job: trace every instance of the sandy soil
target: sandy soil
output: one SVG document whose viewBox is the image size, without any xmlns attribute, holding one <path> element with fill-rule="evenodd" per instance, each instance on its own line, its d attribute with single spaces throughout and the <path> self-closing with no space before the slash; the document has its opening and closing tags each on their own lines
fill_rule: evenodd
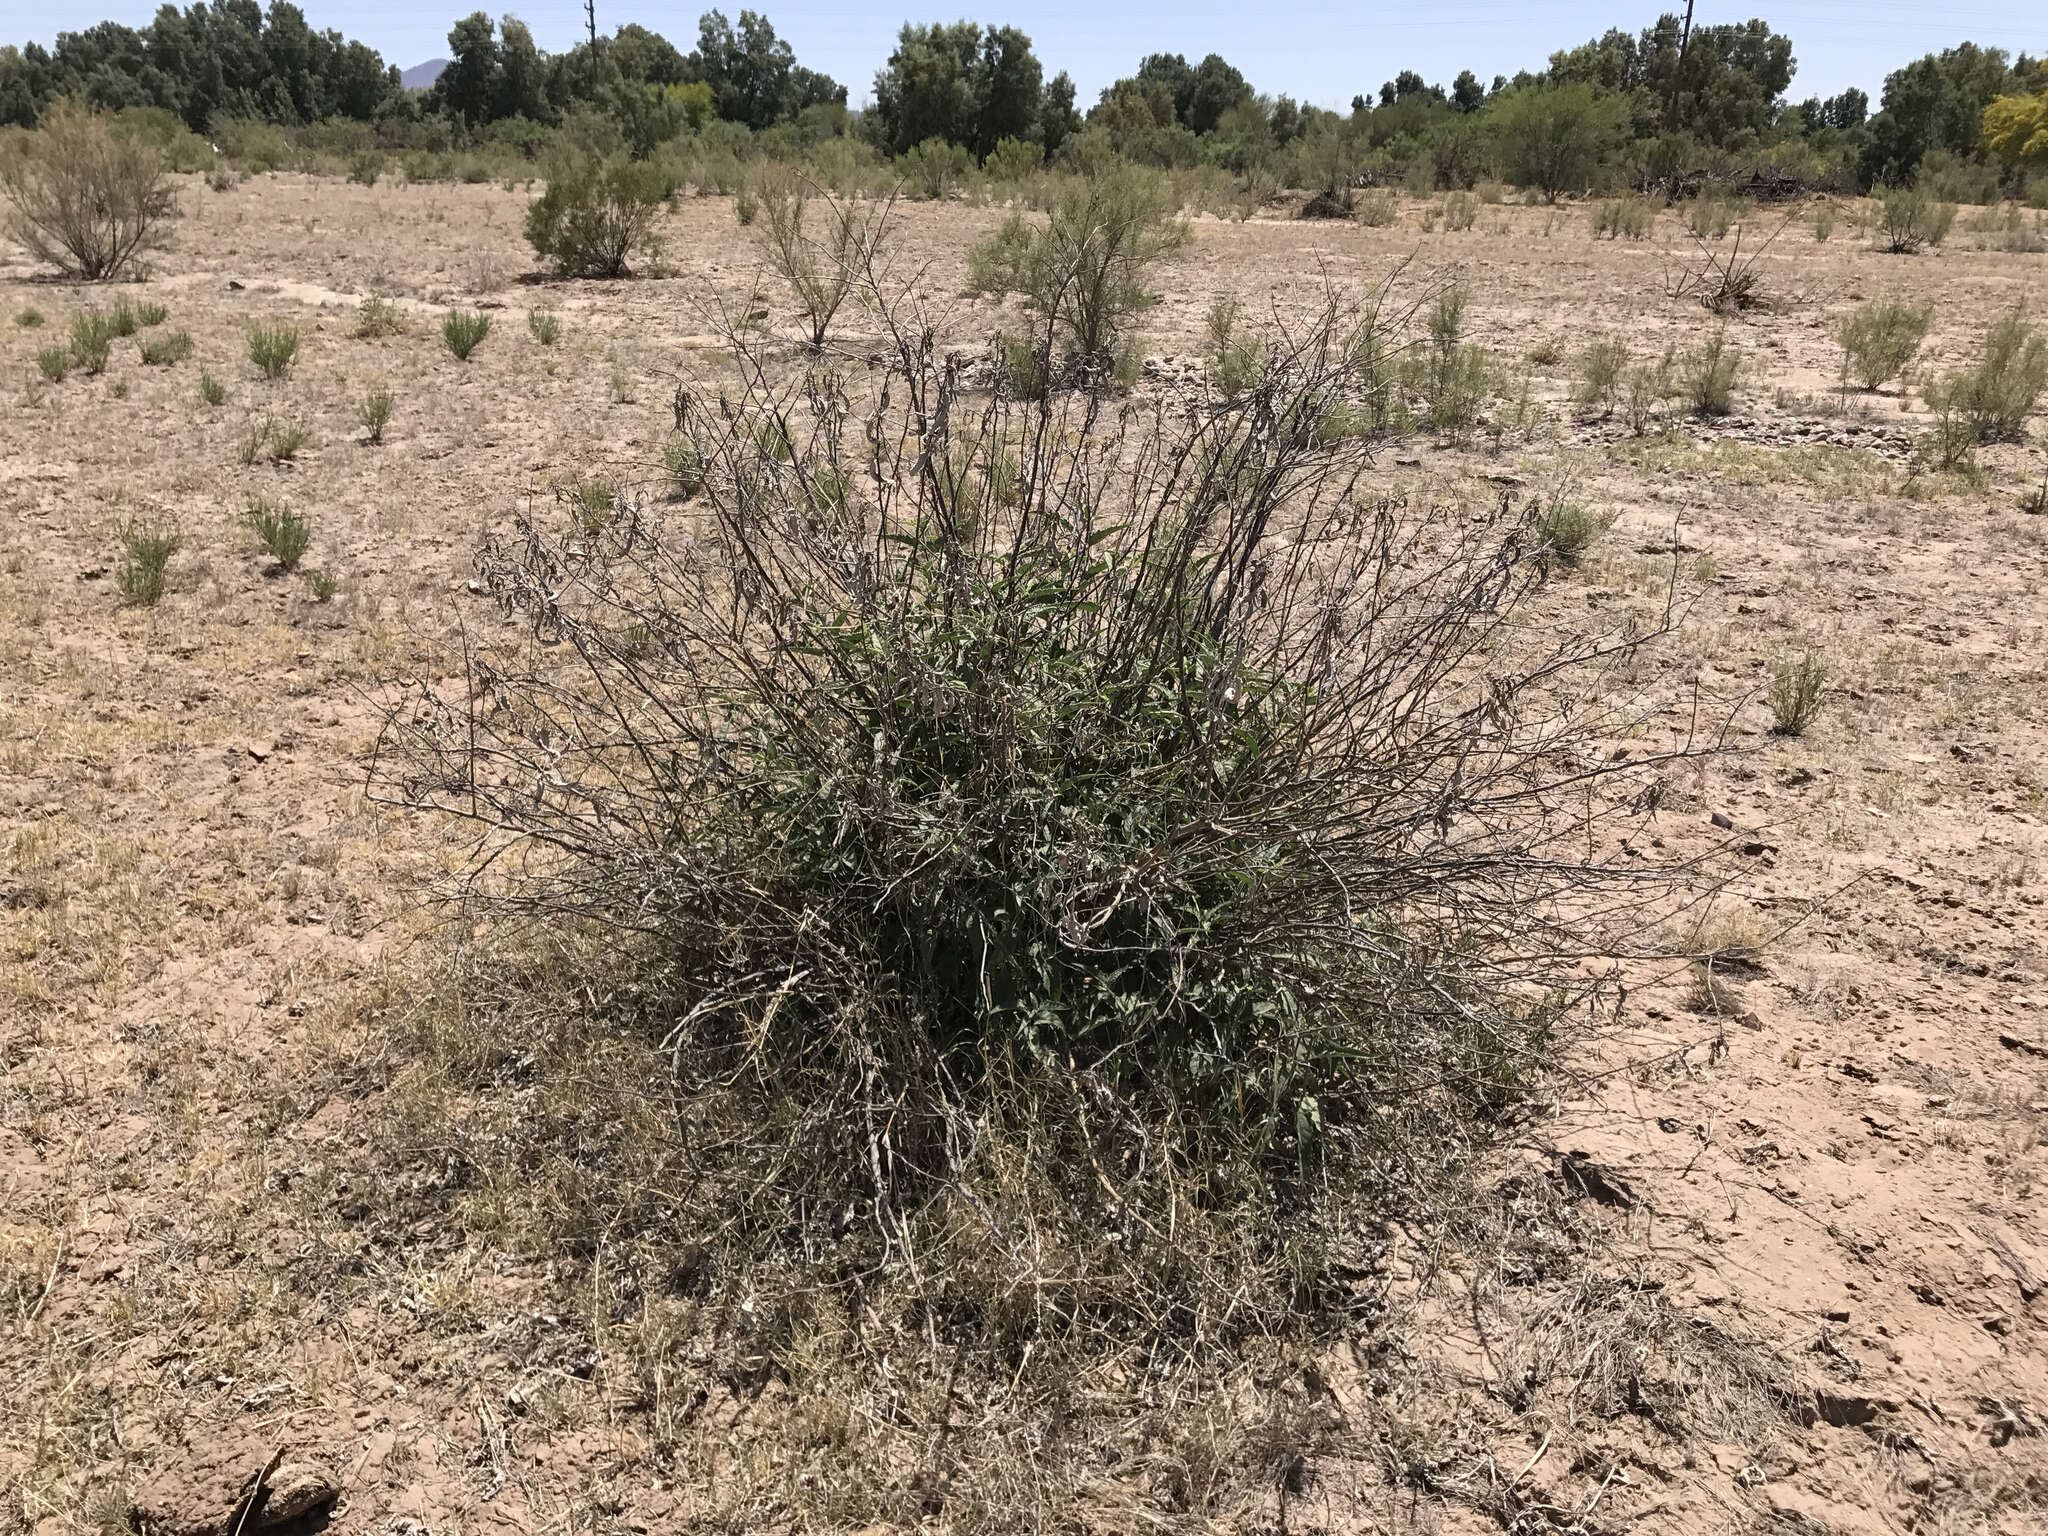
<svg viewBox="0 0 2048 1536">
<path fill-rule="evenodd" d="M 620 284 L 529 284 L 521 191 L 266 177 L 219 195 L 189 184 L 173 245 L 131 297 L 162 301 L 197 353 L 173 368 L 145 368 L 125 341 L 106 375 L 40 386 L 33 359 L 96 294 L 38 279 L 17 251 L 0 252 L 0 311 L 42 310 L 43 329 L 0 325 L 0 1293 L 0 1520 L 49 1533 L 95 1527 L 137 1495 L 173 1528 L 220 1520 L 271 1452 L 342 1492 L 332 1520 L 346 1531 L 662 1530 L 678 1508 L 605 1356 L 619 1347 L 560 1301 L 550 1265 L 468 1244 L 434 1215 L 445 1172 L 424 1154 L 397 1189 L 362 1190 L 366 1102 L 346 1091 L 385 1004 L 419 980 L 409 882 L 435 850 L 364 800 L 378 678 L 452 672 L 462 627 L 499 623 L 467 586 L 477 534 L 563 477 L 658 462 L 675 377 L 716 373 L 715 320 L 768 282 L 728 200 L 690 201 L 667 220 L 666 275 Z M 1817 411 L 1838 367 L 1827 323 L 1858 297 L 1900 293 L 1938 305 L 1923 366 L 1964 358 L 2001 308 L 2048 299 L 2048 261 L 1963 234 L 1922 258 L 1880 255 L 1844 224 L 1825 245 L 1796 223 L 1761 263 L 1782 304 L 1730 327 L 1747 360 L 1735 417 L 1636 439 L 1569 406 L 1570 358 L 1597 333 L 1651 352 L 1704 334 L 1704 311 L 1665 292 L 1691 247 L 1668 214 L 1648 243 L 1594 242 L 1582 213 L 1487 207 L 1472 232 L 1422 232 L 1412 204 L 1397 228 L 1202 219 L 1147 325 L 1155 381 L 1195 367 L 1204 312 L 1225 292 L 1283 318 L 1305 314 L 1321 286 L 1457 271 L 1472 289 L 1472 335 L 1530 378 L 1545 418 L 1525 437 L 1390 449 L 1386 477 L 1477 497 L 1564 485 L 1620 519 L 1583 572 L 1548 594 L 1557 623 L 1655 601 L 1674 556 L 1705 584 L 1652 687 L 1740 702 L 1734 750 L 1673 792 L 1659 822 L 1675 849 L 1705 843 L 1722 815 L 1752 850 L 1736 903 L 1774 936 L 1730 1018 L 1692 1012 L 1680 985 L 1637 999 L 1635 1057 L 1560 1106 L 1546 1134 L 1624 1179 L 1636 1202 L 1610 1218 L 1674 1317 L 1776 1349 L 1786 1412 L 1771 1452 L 1595 1426 L 1627 1453 L 1570 1466 L 1500 1404 L 1481 1341 L 1450 1341 L 1499 1452 L 1563 1513 L 1518 1529 L 2037 1532 L 2048 1527 L 2048 1224 L 2048 915 L 2043 906 L 2048 520 L 2018 510 L 2044 472 L 2040 441 L 1986 452 L 1983 488 L 1913 472 L 1918 391 Z M 996 210 L 907 206 L 897 242 L 957 346 L 980 347 L 993 318 L 958 295 L 967 245 L 1002 217 Z M 111 583 L 119 521 L 174 517 L 185 539 L 157 608 L 121 607 Z M 332 600 L 268 568 L 241 520 L 258 492 L 307 514 Z M 1777 661 L 1821 648 L 1835 688 L 1808 736 L 1777 738 L 1757 691 Z M 1466 1528 L 1458 1503 L 1419 1495 L 1368 1510 L 1297 1506 L 1295 1526 Z M 246 361 L 245 327 L 271 318 L 305 328 L 296 368 L 268 383 Z M 441 307 L 481 304 L 496 326 L 468 364 L 440 345 Z M 295 460 L 243 464 L 240 444 L 267 415 L 309 429 Z M 355 339 L 356 300 L 374 288 L 403 302 L 408 331 Z M 378 382 L 398 401 L 384 445 L 365 444 L 355 405 Z M 562 341 L 543 348 L 524 323 L 536 303 L 560 312 Z M 225 405 L 200 403 L 202 368 L 227 385 Z"/>
</svg>

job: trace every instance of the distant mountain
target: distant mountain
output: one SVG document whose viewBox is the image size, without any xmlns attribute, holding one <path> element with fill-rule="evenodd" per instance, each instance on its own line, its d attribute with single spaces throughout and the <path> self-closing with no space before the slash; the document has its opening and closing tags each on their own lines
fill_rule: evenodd
<svg viewBox="0 0 2048 1536">
<path fill-rule="evenodd" d="M 423 90 L 431 87 L 450 61 L 438 58 L 424 62 L 403 70 L 400 77 L 402 86 L 410 90 Z"/>
</svg>

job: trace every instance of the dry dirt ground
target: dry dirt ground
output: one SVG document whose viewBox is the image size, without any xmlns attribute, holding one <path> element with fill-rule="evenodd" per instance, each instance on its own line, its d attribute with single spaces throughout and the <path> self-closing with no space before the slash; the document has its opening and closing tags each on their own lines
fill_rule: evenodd
<svg viewBox="0 0 2048 1536">
<path fill-rule="evenodd" d="M 326 1518 L 345 1531 L 665 1530 L 691 1507 L 646 1424 L 646 1338 L 625 1339 L 589 1270 L 528 1241 L 537 1187 L 485 1190 L 498 1219 L 453 1221 L 429 1090 L 384 1024 L 432 985 L 437 942 L 411 892 L 439 845 L 365 801 L 379 679 L 454 672 L 461 627 L 499 623 L 467 587 L 478 532 L 568 476 L 658 463 L 674 377 L 716 375 L 716 308 L 747 306 L 761 267 L 727 200 L 688 201 L 666 219 L 666 275 L 611 285 L 530 283 L 521 192 L 485 186 L 377 186 L 276 175 L 219 194 L 190 182 L 172 244 L 128 297 L 163 302 L 196 355 L 151 369 L 122 341 L 105 376 L 42 386 L 33 360 L 98 293 L 40 279 L 18 251 L 0 250 L 0 1382 L 0 1527 L 53 1533 L 114 1526 L 138 1497 L 168 1529 L 220 1527 L 243 1480 L 273 1458 L 340 1493 Z M 1728 907 L 1769 941 L 1719 1018 L 1677 980 L 1631 1001 L 1630 1052 L 1563 1098 L 1541 1135 L 1598 1163 L 1634 1200 L 1591 1210 L 1621 1254 L 1592 1278 L 1655 1299 L 1659 1326 L 1699 1340 L 1752 1340 L 1767 1360 L 1777 1422 L 1673 1435 L 1650 1414 L 1523 1416 L 1513 1378 L 1535 1343 L 1480 1336 L 1449 1306 L 1407 1347 L 1443 1360 L 1443 1393 L 1410 1428 L 1486 1439 L 1496 1508 L 1520 1530 L 2039 1532 L 2048 1528 L 2048 918 L 2047 519 L 2020 510 L 2044 472 L 2041 442 L 1987 452 L 1983 486 L 1914 473 L 1918 390 L 1821 409 L 1838 364 L 1827 323 L 1859 297 L 1901 293 L 1938 306 L 1922 367 L 1952 365 L 2016 301 L 2048 314 L 2048 261 L 1966 233 L 1914 259 L 1877 253 L 1845 221 L 1823 245 L 1802 218 L 1762 261 L 1779 305 L 1731 324 L 1745 361 L 1735 417 L 1636 436 L 1570 406 L 1570 359 L 1598 334 L 1625 336 L 1641 355 L 1706 334 L 1706 313 L 1665 291 L 1691 246 L 1668 213 L 1648 242 L 1595 242 L 1582 212 L 1488 206 L 1470 232 L 1424 231 L 1412 202 L 1394 228 L 1201 219 L 1147 326 L 1154 389 L 1194 366 L 1210 300 L 1234 292 L 1255 314 L 1304 315 L 1321 288 L 1456 271 L 1471 288 L 1471 335 L 1530 380 L 1541 417 L 1526 434 L 1390 446 L 1386 480 L 1474 498 L 1563 487 L 1619 519 L 1584 568 L 1545 593 L 1557 623 L 1654 606 L 1676 560 L 1702 590 L 1645 686 L 1682 712 L 1695 692 L 1736 708 L 1731 751 L 1668 795 L 1657 829 L 1679 851 L 1734 829 L 1749 866 Z M 1122 1505 L 1115 1529 L 1497 1529 L 1478 1506 L 1392 1458 L 1344 1492 L 1199 1516 Z M 983 346 L 994 317 L 959 294 L 967 245 L 1001 217 L 991 209 L 907 206 L 893 244 L 963 349 Z M 113 586 L 116 524 L 172 517 L 185 537 L 159 607 L 122 607 Z M 258 492 L 308 515 L 332 598 L 269 569 L 241 519 Z M 1812 647 L 1828 659 L 1833 691 L 1805 738 L 1773 737 L 1759 691 L 1773 666 Z M 246 359 L 245 328 L 268 319 L 304 328 L 297 366 L 266 383 Z M 442 306 L 481 304 L 496 326 L 467 364 L 440 344 Z M 308 429 L 295 459 L 244 464 L 241 446 L 267 416 Z M 357 298 L 375 290 L 400 301 L 405 331 L 356 339 Z M 364 442 L 355 403 L 378 382 L 397 400 L 385 443 Z M 561 341 L 545 348 L 524 323 L 536 303 L 560 313 Z M 202 368 L 226 385 L 225 404 L 201 403 Z M 291 1505 L 280 1470 L 265 1521 Z M 390 1125 L 420 1130 L 394 1161 Z"/>
</svg>

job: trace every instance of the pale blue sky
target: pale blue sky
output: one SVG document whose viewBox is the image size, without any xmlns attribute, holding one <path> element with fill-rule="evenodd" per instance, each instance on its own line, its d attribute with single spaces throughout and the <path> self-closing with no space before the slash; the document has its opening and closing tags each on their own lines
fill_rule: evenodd
<svg viewBox="0 0 2048 1536">
<path fill-rule="evenodd" d="M 1221 53 L 1261 89 L 1339 109 L 1407 67 L 1445 86 L 1468 66 L 1484 79 L 1539 66 L 1548 53 L 1618 26 L 1638 31 L 1670 4 L 1623 5 L 1613 0 L 1413 0 L 1399 6 L 1340 5 L 1329 0 L 1153 0 L 1114 6 L 1075 0 L 1031 0 L 987 6 L 850 5 L 843 0 L 772 0 L 760 6 L 803 63 L 847 83 L 853 103 L 863 101 L 902 21 L 974 19 L 1020 26 L 1049 74 L 1065 68 L 1077 81 L 1083 106 L 1147 52 Z M 1956 6 L 1907 0 L 1781 0 L 1764 7 L 1700 0 L 1695 21 L 1704 25 L 1762 16 L 1793 39 L 1799 68 L 1790 93 L 1794 100 L 1860 85 L 1876 99 L 1885 73 L 1913 57 L 1967 40 L 2012 51 L 2048 52 L 2048 8 L 2039 0 L 1967 0 Z M 448 25 L 475 0 L 302 0 L 310 23 L 362 39 L 401 67 L 445 54 Z M 0 0 L 0 42 L 43 41 L 107 18 L 143 26 L 159 0 Z M 687 52 L 703 5 L 597 0 L 601 31 L 632 20 L 659 30 Z M 572 46 L 583 28 L 581 0 L 527 0 L 504 7 L 527 22 L 544 48 Z M 740 3 L 720 6 L 736 18 Z"/>
</svg>

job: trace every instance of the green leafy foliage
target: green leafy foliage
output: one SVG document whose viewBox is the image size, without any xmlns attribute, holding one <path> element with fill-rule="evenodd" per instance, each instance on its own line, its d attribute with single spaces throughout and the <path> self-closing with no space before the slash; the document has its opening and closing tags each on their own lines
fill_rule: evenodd
<svg viewBox="0 0 2048 1536">
<path fill-rule="evenodd" d="M 441 331 L 447 350 L 459 360 L 466 361 L 489 334 L 493 319 L 487 312 L 457 309 L 448 311 L 444 316 Z"/>
<path fill-rule="evenodd" d="M 246 334 L 246 345 L 249 358 L 264 378 L 274 380 L 281 378 L 296 363 L 302 335 L 296 325 L 280 322 L 259 322 L 249 328 Z"/>
<path fill-rule="evenodd" d="M 530 246 L 562 277 L 610 279 L 626 276 L 633 255 L 651 247 L 657 213 L 666 198 L 668 187 L 658 167 L 617 155 L 605 160 L 580 162 L 552 177 L 542 195 L 528 206 L 525 231 Z"/>
</svg>

